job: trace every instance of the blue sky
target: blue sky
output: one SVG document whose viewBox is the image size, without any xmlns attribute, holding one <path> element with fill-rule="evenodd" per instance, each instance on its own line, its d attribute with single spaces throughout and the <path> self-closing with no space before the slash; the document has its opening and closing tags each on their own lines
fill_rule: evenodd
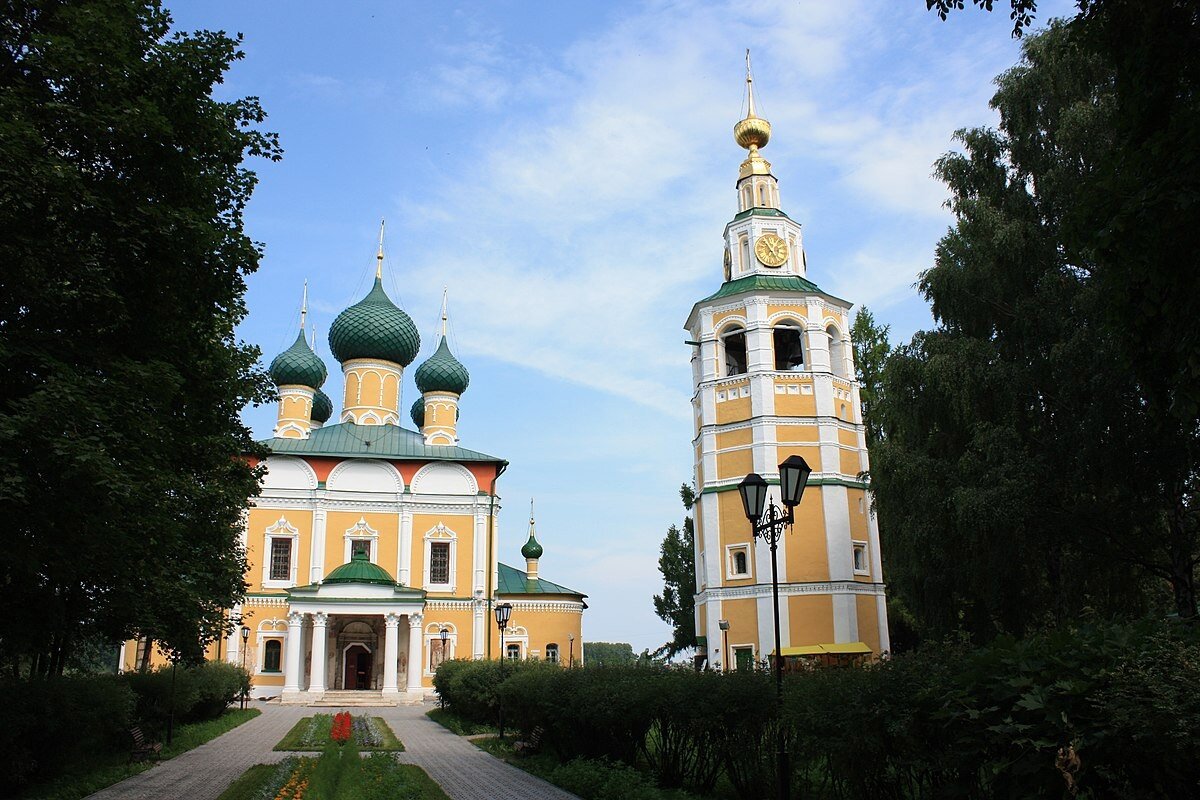
<svg viewBox="0 0 1200 800">
<path fill-rule="evenodd" d="M 240 334 L 270 359 L 294 339 L 303 280 L 309 280 L 310 311 L 331 376 L 326 388 L 340 410 L 340 373 L 324 339 L 334 316 L 366 293 L 373 270 L 379 220 L 387 218 L 385 286 L 421 328 L 423 360 L 433 351 L 443 285 L 449 289 L 452 347 L 472 374 L 461 408 L 461 443 L 512 462 L 502 481 L 501 559 L 520 567 L 529 498 L 536 496 L 543 576 L 590 594 L 584 638 L 656 648 L 670 630 L 654 616 L 650 597 L 662 588 L 656 558 L 666 527 L 683 519 L 677 488 L 691 477 L 690 370 L 682 325 L 692 304 L 721 283 L 722 228 L 736 210 L 733 184 L 744 153 L 732 142 L 731 127 L 742 116 L 744 49 L 752 48 L 759 110 L 774 126 L 765 154 L 780 181 L 782 207 L 804 226 L 809 276 L 826 291 L 871 308 L 901 342 L 932 321 L 912 286 L 950 222 L 945 188 L 930 177 L 932 162 L 951 147 L 954 129 L 995 122 L 987 105 L 994 77 L 1018 58 L 1007 14 L 967 11 L 941 23 L 922 0 L 812 2 L 404 3 L 232 2 L 168 0 L 178 28 L 241 31 L 246 55 L 219 90 L 222 98 L 258 95 L 286 152 L 280 164 L 254 163 L 261 181 L 247 212 L 247 231 L 266 248 L 260 270 L 249 280 L 249 310 Z M 258 436 L 270 436 L 275 409 L 257 407 L 244 415 Z M 1040 3 L 1039 22 L 1072 9 L 1060 0 Z M 418 396 L 407 375 L 403 408 Z"/>
</svg>

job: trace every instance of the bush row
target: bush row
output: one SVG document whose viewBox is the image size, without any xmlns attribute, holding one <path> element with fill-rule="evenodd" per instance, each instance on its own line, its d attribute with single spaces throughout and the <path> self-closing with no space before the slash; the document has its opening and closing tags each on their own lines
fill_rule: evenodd
<svg viewBox="0 0 1200 800">
<path fill-rule="evenodd" d="M 129 727 L 139 725 L 149 740 L 163 736 L 171 706 L 171 671 L 169 667 L 152 672 L 68 677 L 30 680 L 0 679 L 0 694 L 5 700 L 0 706 L 0 773 L 8 779 L 0 784 L 0 796 L 19 789 L 27 780 L 56 774 L 68 765 L 99 754 L 130 749 Z M 176 669 L 174 701 L 176 722 L 199 721 L 218 717 L 248 684 L 248 675 L 240 668 L 229 664 L 210 662 L 197 667 Z"/>
<path fill-rule="evenodd" d="M 948 643 L 861 667 L 817 670 L 786 676 L 782 703 L 777 702 L 773 677 L 764 672 L 713 673 L 661 667 L 592 667 L 572 669 L 490 662 L 446 662 L 434 682 L 451 711 L 472 720 L 492 722 L 502 701 L 507 723 L 527 736 L 541 727 L 543 747 L 566 764 L 578 759 L 621 761 L 648 771 L 660 786 L 710 793 L 722 773 L 739 798 L 771 796 L 779 741 L 790 752 L 793 786 L 807 797 L 870 798 L 1062 797 L 1074 785 L 1080 798 L 1193 796 L 1200 784 L 1200 639 L 1193 627 L 1148 623 L 1129 626 L 1096 626 L 1018 641 L 1001 640 L 981 649 Z"/>
</svg>

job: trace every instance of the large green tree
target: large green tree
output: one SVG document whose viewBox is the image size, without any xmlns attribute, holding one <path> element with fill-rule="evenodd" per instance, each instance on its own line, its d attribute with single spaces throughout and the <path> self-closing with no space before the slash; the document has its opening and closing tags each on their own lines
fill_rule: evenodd
<svg viewBox="0 0 1200 800">
<path fill-rule="evenodd" d="M 241 456 L 255 447 L 238 415 L 247 403 L 265 400 L 268 390 L 253 348 L 236 341 L 235 327 L 244 314 L 245 276 L 256 268 L 261 254 L 243 231 L 243 211 L 256 179 L 242 164 L 248 155 L 279 158 L 276 140 L 256 127 L 265 117 L 256 100 L 217 101 L 212 90 L 240 54 L 237 41 L 222 33 L 170 34 L 170 17 L 157 2 L 10 0 L 0 22 L 0 290 L 0 499 L 4 558 L 0 560 L 0 658 L 14 671 L 22 665 L 39 674 L 60 673 L 76 642 L 99 635 L 116 641 L 137 632 L 151 636 L 178 656 L 192 656 L 223 627 L 222 613 L 244 590 L 238 519 L 257 488 L 257 475 Z"/>
<path fill-rule="evenodd" d="M 870 310 L 864 305 L 857 312 L 851 331 L 852 343 L 867 444 L 871 446 L 881 438 L 882 432 L 874 411 L 884 391 L 883 380 L 883 369 L 891 349 L 888 337 L 891 326 L 879 324 Z"/>
<path fill-rule="evenodd" d="M 1129 156 L 1119 136 L 1117 79 L 1112 61 L 1082 20 L 1025 39 L 1021 64 L 1000 77 L 992 105 L 1000 113 L 1000 130 L 976 129 L 958 133 L 966 153 L 946 155 L 936 171 L 949 186 L 956 224 L 938 245 L 935 264 L 919 282 L 938 323 L 889 357 L 875 416 L 884 434 L 872 451 L 872 474 L 889 560 L 889 581 L 928 632 L 963 628 L 983 637 L 1064 621 L 1087 610 L 1132 614 L 1154 601 L 1158 586 L 1171 586 L 1178 614 L 1195 615 L 1197 415 L 1170 412 L 1155 398 L 1184 392 L 1179 371 L 1140 369 L 1143 346 L 1122 321 L 1146 308 L 1141 293 L 1113 291 L 1126 270 L 1107 259 L 1093 194 Z M 1193 336 L 1195 323 L 1179 322 L 1179 337 Z"/>
<path fill-rule="evenodd" d="M 695 607 L 696 581 L 693 517 L 689 513 L 684 520 L 682 528 L 672 525 L 662 543 L 658 568 L 664 579 L 663 593 L 653 597 L 655 613 L 672 627 L 672 639 L 656 651 L 655 655 L 673 658 L 676 654 L 696 648 Z M 680 488 L 680 496 L 686 510 L 690 512 L 695 502 L 695 492 L 691 486 L 684 484 Z"/>
</svg>

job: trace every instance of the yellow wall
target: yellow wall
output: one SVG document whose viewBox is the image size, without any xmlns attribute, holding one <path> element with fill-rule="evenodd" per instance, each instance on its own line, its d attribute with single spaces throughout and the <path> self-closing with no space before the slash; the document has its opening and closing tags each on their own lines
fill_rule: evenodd
<svg viewBox="0 0 1200 800">
<path fill-rule="evenodd" d="M 298 530 L 298 543 L 292 556 L 296 561 L 296 581 L 300 586 L 309 583 L 309 578 L 312 526 L 312 511 L 289 509 L 285 510 L 257 507 L 249 509 L 247 533 L 247 551 L 246 555 L 248 566 L 246 577 L 249 592 L 262 591 L 262 579 L 265 553 L 264 549 L 267 536 L 266 529 L 276 524 L 282 516 L 290 525 Z"/>
<path fill-rule="evenodd" d="M 795 595 L 787 597 L 791 646 L 800 646 L 834 642 L 833 621 L 833 604 L 832 597 L 827 595 Z"/>
<path fill-rule="evenodd" d="M 786 533 L 786 575 L 788 580 L 794 582 L 829 581 L 828 551 L 825 534 L 825 522 L 820 487 L 809 487 L 805 492 L 799 506 L 795 509 L 796 521 L 791 530 Z"/>
<path fill-rule="evenodd" d="M 734 447 L 749 445 L 752 443 L 752 438 L 753 432 L 749 427 L 742 429 L 716 433 L 716 447 L 718 451 Z"/>
<path fill-rule="evenodd" d="M 327 514 L 325 539 L 324 570 L 325 575 L 348 561 L 345 552 L 346 531 L 357 525 L 360 519 L 364 519 L 370 527 L 378 531 L 376 563 L 395 578 L 397 559 L 398 535 L 398 515 L 378 512 L 354 512 L 332 511 Z M 302 585 L 308 583 L 306 579 L 298 582 Z"/>
<path fill-rule="evenodd" d="M 761 654 L 758 649 L 758 624 L 757 601 L 752 598 L 742 598 L 722 601 L 723 617 L 731 622 L 727 637 L 730 653 L 735 647 L 750 644 L 755 645 L 755 658 L 760 660 L 771 648 L 768 644 Z M 723 646 L 723 641 L 709 643 L 709 651 Z M 728 658 L 728 654 L 723 654 L 722 663 Z"/>
<path fill-rule="evenodd" d="M 753 471 L 753 451 L 748 448 L 722 453 L 718 453 L 716 457 L 717 465 L 717 479 L 737 477 L 741 477 Z"/>
<path fill-rule="evenodd" d="M 859 640 L 868 645 L 878 655 L 880 648 L 880 642 L 877 609 L 877 599 L 873 596 L 857 596 L 856 601 L 856 606 Z"/>
<path fill-rule="evenodd" d="M 471 593 L 474 538 L 474 517 L 470 515 L 440 515 L 418 514 L 413 517 L 411 564 L 412 562 L 411 585 L 420 589 L 424 582 L 425 550 L 425 534 L 441 523 L 456 534 L 456 557 L 455 561 L 456 583 L 452 596 L 466 597 Z M 430 593 L 435 596 L 447 596 L 446 593 Z M 502 553 L 501 560 L 505 560 Z"/>
<path fill-rule="evenodd" d="M 794 425 L 776 424 L 776 439 L 778 443 L 809 442 L 815 443 L 819 442 L 819 428 L 814 424 L 798 424 Z"/>
<path fill-rule="evenodd" d="M 737 399 L 721 401 L 716 404 L 716 420 L 718 424 L 748 420 L 751 413 L 751 397 L 741 397 Z"/>
<path fill-rule="evenodd" d="M 775 394 L 775 407 L 777 416 L 810 417 L 816 416 L 815 394 Z"/>
</svg>

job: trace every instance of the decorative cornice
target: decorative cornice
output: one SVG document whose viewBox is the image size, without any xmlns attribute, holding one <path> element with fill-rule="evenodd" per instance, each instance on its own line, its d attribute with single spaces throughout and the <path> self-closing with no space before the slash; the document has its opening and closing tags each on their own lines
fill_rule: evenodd
<svg viewBox="0 0 1200 800">
<path fill-rule="evenodd" d="M 779 584 L 779 594 L 787 596 L 810 595 L 834 595 L 843 594 L 878 596 L 886 595 L 885 584 L 853 581 L 835 581 L 831 582 L 816 582 Z M 696 594 L 695 602 L 702 603 L 712 600 L 725 600 L 764 597 L 772 596 L 772 585 L 760 583 L 742 587 L 710 587 Z"/>
<path fill-rule="evenodd" d="M 569 601 L 529 600 L 513 599 L 506 600 L 516 608 L 528 611 L 544 611 L 570 613 L 582 613 L 584 609 L 584 603 Z M 496 595 L 499 597 L 504 595 Z"/>
</svg>

